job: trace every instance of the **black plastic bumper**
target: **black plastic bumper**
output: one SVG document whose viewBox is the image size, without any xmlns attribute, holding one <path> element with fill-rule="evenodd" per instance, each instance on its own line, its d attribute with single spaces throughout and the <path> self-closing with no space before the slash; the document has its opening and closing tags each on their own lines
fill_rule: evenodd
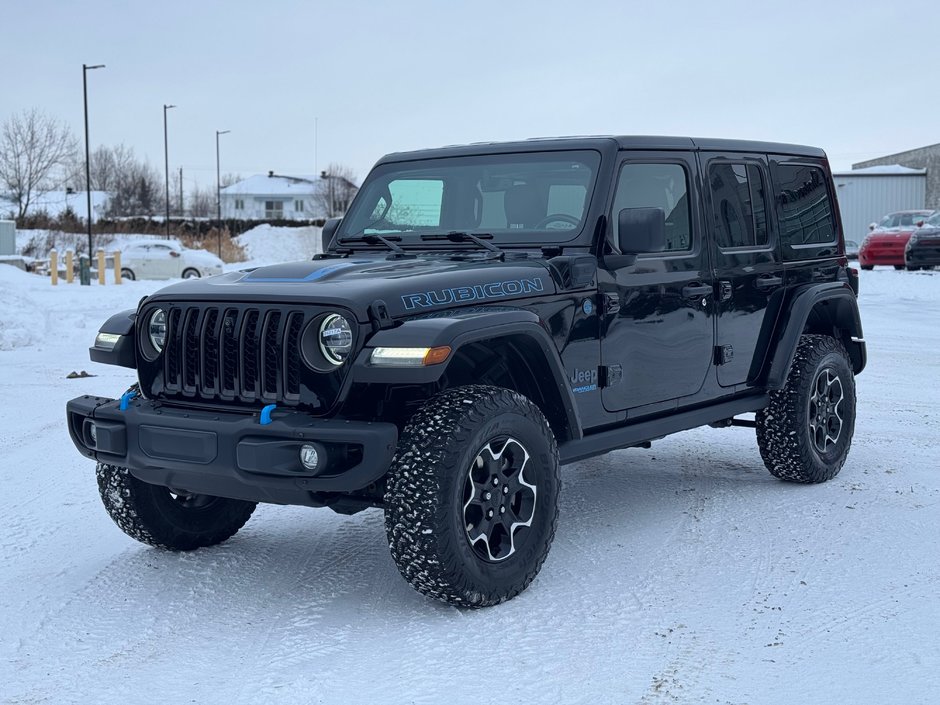
<svg viewBox="0 0 940 705">
<path fill-rule="evenodd" d="M 68 429 L 78 450 L 90 458 L 128 468 L 135 477 L 147 482 L 195 493 L 282 504 L 319 505 L 319 501 L 311 492 L 354 492 L 380 479 L 387 471 L 397 445 L 397 428 L 392 424 L 316 418 L 298 411 L 275 412 L 270 424 L 260 425 L 258 415 L 188 409 L 140 399 L 132 400 L 125 411 L 120 411 L 120 401 L 86 395 L 67 402 Z M 299 459 L 302 445 L 313 444 L 322 460 L 316 471 L 306 470 Z"/>
<path fill-rule="evenodd" d="M 928 246 L 927 242 L 922 245 L 911 247 L 905 253 L 906 264 L 909 266 L 936 266 L 940 265 L 940 243 L 931 242 Z"/>
</svg>

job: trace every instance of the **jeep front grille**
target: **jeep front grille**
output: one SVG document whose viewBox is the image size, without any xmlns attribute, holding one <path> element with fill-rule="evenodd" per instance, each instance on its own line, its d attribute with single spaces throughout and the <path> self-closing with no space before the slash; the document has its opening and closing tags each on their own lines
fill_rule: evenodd
<svg viewBox="0 0 940 705">
<path fill-rule="evenodd" d="M 305 404 L 313 408 L 328 406 L 339 390 L 345 367 L 333 373 L 317 373 L 306 367 L 302 359 L 303 336 L 307 323 L 324 315 L 324 311 L 290 306 L 225 305 L 195 304 L 162 305 L 167 312 L 167 336 L 164 352 L 152 363 L 141 364 L 141 382 L 152 396 L 200 401 L 244 404 L 275 403 L 289 405 Z"/>
</svg>

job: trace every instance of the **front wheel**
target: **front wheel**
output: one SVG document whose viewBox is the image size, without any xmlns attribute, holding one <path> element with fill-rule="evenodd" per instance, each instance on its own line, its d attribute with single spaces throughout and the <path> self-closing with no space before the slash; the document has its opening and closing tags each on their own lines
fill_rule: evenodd
<svg viewBox="0 0 940 705">
<path fill-rule="evenodd" d="M 856 405 L 854 376 L 847 352 L 841 342 L 830 336 L 808 334 L 801 337 L 785 386 L 770 393 L 770 404 L 756 414 L 757 437 L 760 452 L 766 466 L 773 475 L 784 480 L 803 483 L 820 483 L 835 477 L 843 466 L 849 451 L 854 432 Z"/>
<path fill-rule="evenodd" d="M 862 270 L 869 271 L 873 270 L 874 266 L 875 265 L 860 265 Z"/>
<path fill-rule="evenodd" d="M 449 389 L 432 398 L 419 410 L 403 432 L 388 478 L 385 500 L 386 529 L 391 553 L 403 577 L 419 592 L 457 606 L 480 607 L 498 604 L 521 593 L 537 575 L 552 543 L 557 522 L 559 485 L 558 454 L 554 436 L 541 410 L 526 397 L 506 389 L 477 385 Z"/>
<path fill-rule="evenodd" d="M 900 271 L 905 269 L 905 265 L 894 265 L 894 269 Z"/>
<path fill-rule="evenodd" d="M 198 278 L 202 277 L 198 269 L 192 268 L 186 268 L 182 273 L 182 278 L 187 279 Z"/>
<path fill-rule="evenodd" d="M 125 468 L 99 462 L 96 473 L 100 496 L 107 512 L 120 529 L 129 536 L 143 543 L 173 551 L 186 551 L 221 543 L 239 531 L 249 519 L 257 504 L 252 502 L 172 491 L 167 487 L 146 483 L 135 477 Z"/>
</svg>

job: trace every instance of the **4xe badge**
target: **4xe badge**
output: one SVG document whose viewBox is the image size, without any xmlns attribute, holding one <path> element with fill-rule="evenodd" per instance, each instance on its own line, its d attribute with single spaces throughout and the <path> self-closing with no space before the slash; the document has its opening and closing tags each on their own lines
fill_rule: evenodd
<svg viewBox="0 0 940 705">
<path fill-rule="evenodd" d="M 575 393 L 583 393 L 593 391 L 597 389 L 598 375 L 597 369 L 583 370 L 575 368 L 572 372 L 569 378 L 573 386 L 571 390 Z"/>
</svg>

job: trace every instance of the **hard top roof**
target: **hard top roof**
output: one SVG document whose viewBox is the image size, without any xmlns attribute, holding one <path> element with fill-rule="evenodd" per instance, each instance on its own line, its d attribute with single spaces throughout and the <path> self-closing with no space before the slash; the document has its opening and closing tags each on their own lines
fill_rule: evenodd
<svg viewBox="0 0 940 705">
<path fill-rule="evenodd" d="M 782 143 L 729 139 L 664 136 L 574 136 L 570 137 L 540 138 L 509 142 L 484 142 L 388 154 L 379 160 L 378 164 L 425 159 L 474 155 L 561 150 L 613 149 L 638 150 L 726 151 L 782 154 L 818 158 L 825 158 L 825 152 L 821 148 Z"/>
</svg>

